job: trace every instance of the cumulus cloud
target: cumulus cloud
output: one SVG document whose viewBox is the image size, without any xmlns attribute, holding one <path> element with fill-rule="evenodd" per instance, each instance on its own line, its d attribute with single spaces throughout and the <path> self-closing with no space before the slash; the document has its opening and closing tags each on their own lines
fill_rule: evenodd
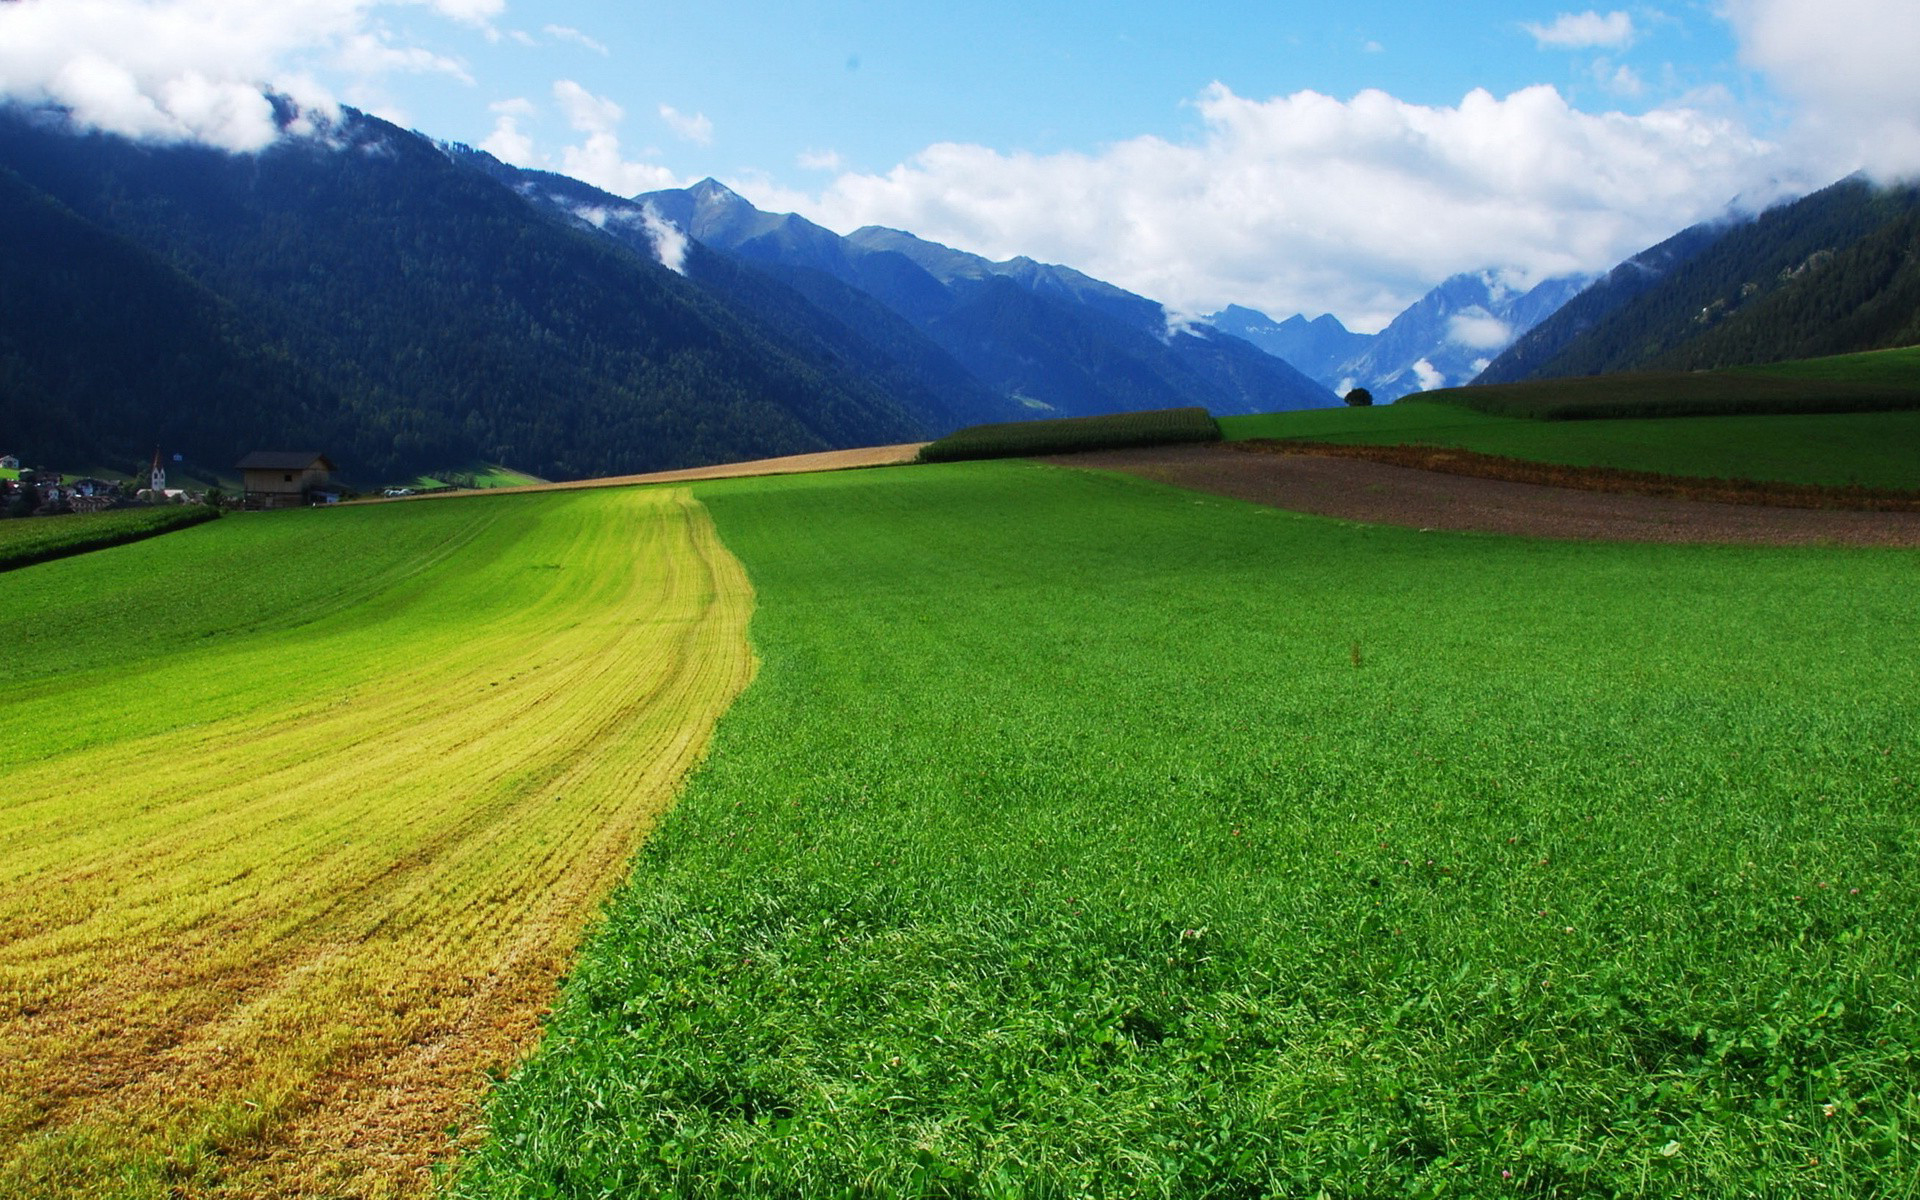
<svg viewBox="0 0 1920 1200">
<path fill-rule="evenodd" d="M 576 131 L 592 133 L 612 131 L 624 119 L 624 110 L 615 101 L 595 95 L 573 80 L 564 79 L 554 82 L 552 93 L 562 109 L 569 123 Z"/>
<path fill-rule="evenodd" d="M 488 137 L 481 142 L 479 148 L 510 164 L 521 167 L 533 167 L 540 164 L 531 137 L 519 128 L 519 121 L 531 115 L 534 110 L 531 102 L 523 97 L 494 103 L 489 106 L 495 117 L 495 125 Z"/>
<path fill-rule="evenodd" d="M 1802 103 L 1795 147 L 1810 158 L 1843 169 L 1862 166 L 1882 176 L 1910 178 L 1920 171 L 1920 30 L 1911 0 L 1725 0 L 1723 11 L 1739 39 L 1742 61 L 1766 74 L 1782 90 Z"/>
<path fill-rule="evenodd" d="M 553 86 L 553 94 L 574 131 L 586 134 L 584 142 L 561 149 L 559 171 L 618 195 L 628 196 L 641 192 L 683 186 L 675 174 L 665 167 L 625 159 L 616 129 L 624 118 L 624 110 L 615 102 L 593 94 L 573 80 L 558 80 Z"/>
<path fill-rule="evenodd" d="M 1427 358 L 1421 358 L 1414 363 L 1412 367 L 1420 390 L 1429 391 L 1444 387 L 1446 383 L 1446 377 Z"/>
<path fill-rule="evenodd" d="M 1532 87 L 1500 99 L 1477 89 L 1453 107 L 1428 107 L 1369 90 L 1344 101 L 1311 91 L 1254 101 L 1215 84 L 1195 102 L 1205 128 L 1188 141 L 1134 138 L 1091 153 L 1009 154 L 974 145 L 938 143 L 884 174 L 846 174 L 795 208 L 832 228 L 890 225 L 995 258 L 1024 254 L 1070 265 L 1187 311 L 1212 311 L 1234 301 L 1280 316 L 1333 311 L 1352 327 L 1376 329 L 1438 281 L 1460 271 L 1501 267 L 1522 285 L 1560 274 L 1604 269 L 1756 187 L 1777 169 L 1773 149 L 1731 118 L 1687 107 L 1636 114 L 1579 112 L 1552 87 Z"/>
<path fill-rule="evenodd" d="M 687 141 L 702 145 L 712 144 L 713 128 L 711 121 L 703 114 L 683 114 L 670 105 L 660 104 L 658 110 L 660 118 L 676 135 Z"/>
<path fill-rule="evenodd" d="M 1631 15 L 1623 11 L 1613 11 L 1603 15 L 1591 10 L 1579 14 L 1561 13 L 1552 24 L 1524 23 L 1522 27 L 1532 35 L 1540 48 L 1570 49 L 1608 48 L 1621 50 L 1631 44 L 1636 35 Z"/>
<path fill-rule="evenodd" d="M 235 151 L 258 150 L 280 135 L 264 90 L 285 94 L 322 120 L 336 111 L 334 96 L 313 80 L 319 71 L 345 72 L 364 81 L 393 71 L 438 72 L 465 79 L 465 69 L 452 59 L 397 41 L 374 15 L 389 0 L 181 0 L 10 0 L 0 4 L 0 98 L 65 107 L 84 126 L 143 139 L 200 141 Z M 477 25 L 501 9 L 502 0 L 433 0 L 432 7 L 444 16 Z"/>
</svg>

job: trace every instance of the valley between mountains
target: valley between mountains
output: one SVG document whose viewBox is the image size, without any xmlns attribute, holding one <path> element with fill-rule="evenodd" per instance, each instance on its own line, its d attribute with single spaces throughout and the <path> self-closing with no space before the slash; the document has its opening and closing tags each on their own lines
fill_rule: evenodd
<svg viewBox="0 0 1920 1200">
<path fill-rule="evenodd" d="M 840 234 L 712 183 L 621 197 L 353 112 L 311 137 L 279 97 L 283 137 L 253 154 L 80 131 L 49 105 L 0 110 L 0 449 L 27 454 L 0 482 L 30 515 L 0 525 L 0 1195 L 96 1200 L 260 1197 L 862 1197 L 1893 1196 L 1920 1193 L 1920 666 L 1920 191 L 1857 179 L 1679 232 L 1602 275 L 1527 280 L 1491 267 L 1448 280 L 1378 332 L 1233 308 L 1199 319 L 1061 265 L 984 258 L 878 226 Z M 155 466 L 219 489 L 259 446 L 324 448 L 341 502 L 274 511 L 81 495 Z"/>
</svg>

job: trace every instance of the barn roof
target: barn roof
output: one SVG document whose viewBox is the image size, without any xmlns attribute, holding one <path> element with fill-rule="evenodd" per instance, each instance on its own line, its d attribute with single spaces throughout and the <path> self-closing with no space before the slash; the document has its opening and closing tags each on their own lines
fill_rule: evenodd
<svg viewBox="0 0 1920 1200">
<path fill-rule="evenodd" d="M 235 469 L 282 470 L 304 470 L 317 465 L 329 471 L 335 469 L 333 464 L 318 452 L 257 451 L 247 455 L 235 465 Z"/>
</svg>

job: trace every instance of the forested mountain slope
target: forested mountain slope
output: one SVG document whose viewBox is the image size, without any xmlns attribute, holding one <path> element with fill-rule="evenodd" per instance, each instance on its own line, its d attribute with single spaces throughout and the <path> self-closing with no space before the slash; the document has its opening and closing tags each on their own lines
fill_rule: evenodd
<svg viewBox="0 0 1920 1200">
<path fill-rule="evenodd" d="M 1078 415 L 1198 404 L 1218 413 L 1247 413 L 1336 404 L 1333 393 L 1289 365 L 1249 344 L 1205 326 L 1179 327 L 1157 303 L 1077 271 L 1020 257 L 997 263 L 896 230 L 868 226 L 843 237 L 797 216 L 764 213 L 714 180 L 690 188 L 649 193 L 634 199 L 697 240 L 792 280 L 799 271 L 825 276 L 866 293 L 934 342 L 993 394 L 1016 399 L 1029 415 Z"/>
<path fill-rule="evenodd" d="M 1704 369 L 1892 347 L 1920 341 L 1920 188 L 1887 188 L 1853 177 L 1745 222 L 1694 227 L 1626 262 L 1496 359 L 1475 382 L 1488 383 L 1654 369 Z"/>
<path fill-rule="evenodd" d="M 122 462 L 149 453 L 156 440 L 218 468 L 261 446 L 321 448 L 354 477 L 368 481 L 480 458 L 554 478 L 626 472 L 919 438 L 932 432 L 861 362 L 827 353 L 756 315 L 768 306 L 742 304 L 526 201 L 423 138 L 350 110 L 327 138 L 287 138 L 254 156 L 72 133 L 52 113 L 0 112 L 0 151 L 11 212 L 35 212 L 61 245 L 95 247 L 89 254 L 38 251 L 25 222 L 0 228 L 10 317 L 0 333 L 0 437 L 37 460 Z M 114 370 L 91 368 L 103 326 L 145 331 L 114 343 Z M 102 262 L 102 254 L 136 266 L 99 265 L 92 280 L 70 262 Z M 78 291 L 90 298 L 75 305 L 51 299 Z"/>
</svg>

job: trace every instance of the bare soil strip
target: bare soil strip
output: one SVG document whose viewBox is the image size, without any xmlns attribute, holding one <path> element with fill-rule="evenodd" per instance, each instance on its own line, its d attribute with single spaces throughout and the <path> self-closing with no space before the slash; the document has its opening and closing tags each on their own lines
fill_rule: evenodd
<svg viewBox="0 0 1920 1200">
<path fill-rule="evenodd" d="M 1782 545 L 1920 546 L 1920 513 L 1839 511 L 1720 503 L 1574 489 L 1450 474 L 1353 458 L 1243 451 L 1225 443 L 1093 452 L 1045 460 L 1063 466 L 1117 470 L 1161 482 L 1286 509 L 1351 520 L 1412 527 L 1585 540 Z"/>
<path fill-rule="evenodd" d="M 913 461 L 925 442 L 912 443 L 821 452 L 643 474 L 497 488 L 458 491 L 403 498 L 369 497 L 355 503 L 384 503 L 396 499 L 418 500 L 465 496 L 575 490 L 796 473 L 816 472 L 902 464 Z"/>
<path fill-rule="evenodd" d="M 1920 511 L 1920 493 L 1858 486 L 1842 487 L 1779 482 L 1688 477 L 1605 467 L 1558 464 L 1485 454 L 1460 448 L 1414 445 L 1345 444 L 1302 440 L 1251 439 L 1230 444 L 1242 452 L 1352 458 L 1457 475 L 1585 490 L 1734 504 L 1865 511 Z"/>
</svg>

